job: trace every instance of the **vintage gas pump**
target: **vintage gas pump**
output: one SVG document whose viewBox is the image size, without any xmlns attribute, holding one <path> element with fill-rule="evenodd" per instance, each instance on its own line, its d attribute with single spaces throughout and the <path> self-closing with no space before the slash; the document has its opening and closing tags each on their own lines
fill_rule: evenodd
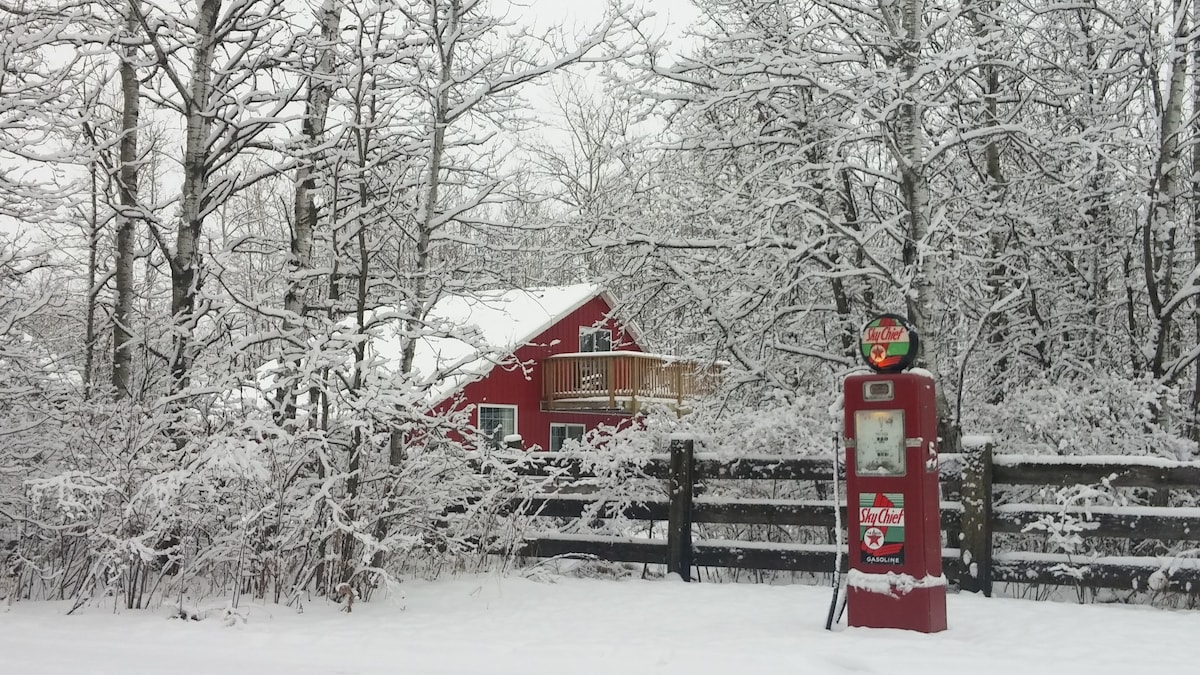
<svg viewBox="0 0 1200 675">
<path fill-rule="evenodd" d="M 847 605 L 850 626 L 908 629 L 934 633 L 946 629 L 945 578 L 942 574 L 938 479 L 937 426 L 934 379 L 925 371 L 901 372 L 913 364 L 919 347 L 918 335 L 903 317 L 886 313 L 866 325 L 860 338 L 861 352 L 874 373 L 848 376 L 844 382 L 844 424 L 849 550 Z"/>
</svg>

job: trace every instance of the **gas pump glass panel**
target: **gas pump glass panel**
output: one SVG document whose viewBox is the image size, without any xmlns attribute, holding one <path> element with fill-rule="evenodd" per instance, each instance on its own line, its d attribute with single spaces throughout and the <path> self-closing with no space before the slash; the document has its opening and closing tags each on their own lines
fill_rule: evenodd
<svg viewBox="0 0 1200 675">
<path fill-rule="evenodd" d="M 857 475 L 896 476 L 905 475 L 905 435 L 904 412 L 900 410 L 861 410 L 855 412 L 855 465 Z"/>
</svg>

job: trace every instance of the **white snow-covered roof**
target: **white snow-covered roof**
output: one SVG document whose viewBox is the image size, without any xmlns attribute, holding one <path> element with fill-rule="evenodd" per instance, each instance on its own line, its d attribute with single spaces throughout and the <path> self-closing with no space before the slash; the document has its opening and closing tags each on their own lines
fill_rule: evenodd
<svg viewBox="0 0 1200 675">
<path fill-rule="evenodd" d="M 596 296 L 605 296 L 611 304 L 612 300 L 601 287 L 594 283 L 539 288 L 483 291 L 468 294 L 444 296 L 435 303 L 426 319 L 414 352 L 412 380 L 429 387 L 425 400 L 435 403 L 447 398 L 470 382 L 482 378 L 494 367 L 555 323 Z M 370 348 L 381 367 L 397 367 L 402 359 L 404 322 L 399 319 L 384 322 L 370 342 Z M 395 308 L 382 308 L 375 311 L 377 320 L 395 312 Z"/>
</svg>

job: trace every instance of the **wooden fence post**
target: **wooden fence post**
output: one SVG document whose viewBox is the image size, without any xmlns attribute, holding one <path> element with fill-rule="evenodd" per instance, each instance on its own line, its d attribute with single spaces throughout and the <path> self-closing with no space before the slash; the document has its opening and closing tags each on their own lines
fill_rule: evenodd
<svg viewBox="0 0 1200 675">
<path fill-rule="evenodd" d="M 960 588 L 967 591 L 980 592 L 990 598 L 992 590 L 991 568 L 992 560 L 992 447 L 990 443 L 963 448 L 962 465 L 961 502 L 963 509 L 960 538 Z"/>
<path fill-rule="evenodd" d="M 692 508 L 694 477 L 694 445 L 692 440 L 672 439 L 670 443 L 669 513 L 668 532 L 668 572 L 678 573 L 683 581 L 691 581 L 690 572 L 692 556 Z"/>
</svg>

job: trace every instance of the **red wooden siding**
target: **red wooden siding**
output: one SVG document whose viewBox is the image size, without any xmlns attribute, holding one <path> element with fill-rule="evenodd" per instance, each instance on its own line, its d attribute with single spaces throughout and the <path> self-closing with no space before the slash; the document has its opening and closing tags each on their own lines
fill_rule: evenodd
<svg viewBox="0 0 1200 675">
<path fill-rule="evenodd" d="M 548 412 L 541 409 L 542 397 L 540 361 L 551 354 L 572 353 L 579 351 L 579 327 L 603 327 L 613 331 L 613 350 L 642 351 L 620 323 L 605 317 L 612 309 L 602 296 L 597 296 L 561 319 L 516 351 L 514 360 L 531 366 L 528 370 L 517 367 L 513 361 L 494 367 L 486 378 L 467 385 L 461 392 L 464 402 L 461 407 L 478 404 L 517 405 L 517 433 L 522 435 L 525 448 L 550 449 L 550 427 L 551 423 L 580 424 L 590 431 L 600 425 L 616 426 L 628 423 L 632 416 L 627 414 L 572 412 Z M 478 418 L 473 413 L 472 423 Z"/>
</svg>

